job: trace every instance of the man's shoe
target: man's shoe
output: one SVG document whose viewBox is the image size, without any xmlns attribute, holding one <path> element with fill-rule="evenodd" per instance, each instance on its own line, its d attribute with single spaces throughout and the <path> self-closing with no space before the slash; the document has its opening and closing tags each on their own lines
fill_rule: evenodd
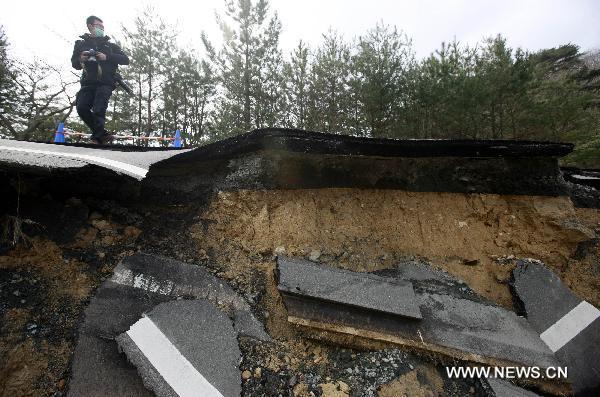
<svg viewBox="0 0 600 397">
<path fill-rule="evenodd" d="M 100 139 L 101 144 L 111 144 L 114 138 L 114 133 L 110 133 L 107 131 L 106 130 Z"/>
<path fill-rule="evenodd" d="M 101 140 L 100 140 L 96 138 L 91 138 L 90 140 L 90 144 L 95 145 L 100 145 L 102 144 Z"/>
</svg>

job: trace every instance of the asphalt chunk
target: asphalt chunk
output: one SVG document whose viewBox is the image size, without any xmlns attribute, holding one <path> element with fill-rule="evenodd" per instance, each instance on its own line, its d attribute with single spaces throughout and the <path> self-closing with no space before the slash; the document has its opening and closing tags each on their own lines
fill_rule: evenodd
<svg viewBox="0 0 600 397">
<path fill-rule="evenodd" d="M 575 395 L 598 395 L 600 391 L 600 335 L 600 310 L 589 303 L 580 299 L 566 286 L 561 282 L 560 278 L 542 263 L 529 260 L 520 260 L 513 272 L 513 278 L 511 285 L 513 292 L 520 302 L 528 320 L 540 335 L 541 339 L 547 344 L 561 363 L 568 368 L 568 377 L 572 384 Z"/>
<path fill-rule="evenodd" d="M 231 310 L 235 325 L 240 335 L 257 339 L 263 341 L 271 341 L 270 336 L 266 333 L 262 324 L 251 312 L 250 305 L 225 282 L 201 267 L 184 263 L 173 259 L 141 253 L 123 259 L 115 269 L 111 280 L 116 283 L 136 288 L 145 291 L 169 296 L 173 299 L 184 297 L 190 297 L 198 299 L 206 299 L 220 306 L 225 306 Z"/>
<path fill-rule="evenodd" d="M 166 296 L 116 284 L 111 281 L 105 281 L 98 290 L 85 311 L 85 320 L 79 331 L 79 336 L 73 357 L 72 374 L 67 395 L 71 397 L 98 396 L 148 396 L 152 395 L 144 386 L 136 370 L 118 351 L 115 337 L 124 332 L 146 311 L 150 310 L 158 304 L 170 300 Z"/>
<path fill-rule="evenodd" d="M 173 396 L 193 396 L 222 397 L 239 396 L 241 392 L 241 377 L 239 367 L 241 355 L 237 342 L 237 335 L 229 318 L 207 300 L 181 300 L 160 304 L 139 320 L 126 332 L 117 337 L 117 342 L 120 348 L 137 368 L 145 386 L 160 397 Z"/>
<path fill-rule="evenodd" d="M 116 268 L 111 279 L 104 282 L 98 289 L 85 311 L 85 319 L 79 331 L 79 337 L 73 357 L 72 372 L 68 395 L 74 397 L 94 395 L 103 396 L 141 396 L 152 395 L 144 386 L 136 370 L 119 351 L 115 340 L 117 336 L 127 331 L 142 315 L 161 303 L 184 298 L 205 299 L 220 307 L 230 310 L 235 323 L 235 330 L 239 335 L 259 340 L 271 340 L 262 324 L 250 311 L 249 305 L 226 283 L 204 269 L 167 258 L 144 254 L 138 254 L 124 258 Z"/>
<path fill-rule="evenodd" d="M 351 335 L 363 339 L 410 347 L 462 360 L 488 365 L 554 367 L 560 365 L 549 348 L 525 319 L 510 311 L 477 297 L 471 298 L 454 293 L 456 282 L 449 277 L 425 266 L 420 266 L 405 274 L 409 280 L 401 280 L 402 273 L 397 273 L 387 281 L 384 277 L 371 278 L 372 275 L 335 270 L 323 271 L 323 267 L 303 259 L 282 258 L 278 258 L 279 289 L 288 313 L 288 321 L 298 325 L 310 336 L 321 338 L 331 335 Z M 338 274 L 341 281 L 364 277 L 365 284 L 375 282 L 390 287 L 397 284 L 399 291 L 394 295 L 379 293 L 369 288 L 361 288 L 364 284 L 347 282 L 352 285 L 352 304 L 340 304 L 340 293 L 336 292 L 337 285 L 329 279 Z M 405 300 L 402 304 L 415 304 L 421 314 L 421 319 L 397 315 L 397 310 L 377 311 L 369 304 L 374 300 L 387 307 L 394 307 L 391 296 Z M 424 287 L 414 291 L 411 296 L 401 293 L 409 281 L 419 281 Z M 436 288 L 425 288 L 427 283 L 433 283 Z M 370 303 L 360 307 L 362 299 Z M 341 291 L 348 291 L 342 285 Z M 331 293 L 335 299 L 328 299 Z"/>
<path fill-rule="evenodd" d="M 513 272 L 513 280 L 511 285 L 515 294 L 522 303 L 529 322 L 539 333 L 543 332 L 577 306 L 581 300 L 569 289 L 563 284 L 558 276 L 543 265 L 532 261 L 523 260 L 518 262 L 517 266 Z"/>
<path fill-rule="evenodd" d="M 422 318 L 415 296 L 411 282 L 388 279 L 370 274 L 353 272 L 320 265 L 304 260 L 281 256 L 277 258 L 278 288 L 282 293 L 312 299 L 379 312 L 386 314 L 418 319 Z"/>
<path fill-rule="evenodd" d="M 413 286 L 414 291 L 418 293 L 434 293 L 453 296 L 472 300 L 483 301 L 464 281 L 442 270 L 433 267 L 427 263 L 416 260 L 409 260 L 396 264 L 395 268 L 379 270 L 373 273 L 384 277 L 397 279 L 411 282 Z"/>
</svg>

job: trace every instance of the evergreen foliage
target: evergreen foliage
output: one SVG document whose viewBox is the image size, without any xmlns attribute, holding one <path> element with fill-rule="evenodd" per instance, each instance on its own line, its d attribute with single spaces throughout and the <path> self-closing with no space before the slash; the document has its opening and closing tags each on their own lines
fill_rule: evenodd
<svg viewBox="0 0 600 397">
<path fill-rule="evenodd" d="M 563 160 L 566 164 L 600 169 L 600 52 L 583 53 L 572 43 L 534 52 L 511 48 L 503 36 L 491 37 L 471 47 L 454 40 L 446 43 L 425 59 L 417 60 L 409 37 L 397 28 L 380 23 L 356 39 L 347 40 L 331 28 L 316 49 L 301 41 L 289 54 L 282 54 L 279 42 L 282 26 L 276 13 L 270 9 L 268 0 L 225 0 L 225 13 L 216 17 L 223 36 L 223 45 L 216 49 L 205 34 L 201 35 L 205 56 L 178 47 L 176 30 L 162 21 L 152 9 L 146 9 L 135 19 L 131 29 L 123 28 L 123 48 L 130 55 L 131 65 L 120 70 L 137 94 L 133 99 L 117 89 L 111 103 L 108 128 L 140 135 L 172 135 L 176 129 L 181 129 L 185 145 L 198 145 L 258 128 L 286 127 L 371 137 L 456 139 L 526 139 L 574 142 L 575 152 Z M 73 99 L 67 95 L 69 81 L 54 91 L 45 81 L 54 71 L 41 64 L 27 65 L 11 60 L 6 50 L 7 39 L 0 28 L 0 122 L 2 135 L 30 139 L 39 138 L 72 111 Z"/>
</svg>

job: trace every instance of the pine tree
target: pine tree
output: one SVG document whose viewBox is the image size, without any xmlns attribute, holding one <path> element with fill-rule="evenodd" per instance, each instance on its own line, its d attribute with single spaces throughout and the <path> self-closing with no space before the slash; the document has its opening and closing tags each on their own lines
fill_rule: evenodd
<svg viewBox="0 0 600 397">
<path fill-rule="evenodd" d="M 309 89 L 310 64 L 309 61 L 309 47 L 300 40 L 297 47 L 291 52 L 290 61 L 286 63 L 284 67 L 285 89 L 287 104 L 285 121 L 285 125 L 292 128 L 297 128 L 301 129 L 312 128 L 308 123 Z"/>
<path fill-rule="evenodd" d="M 330 30 L 324 37 L 324 43 L 317 49 L 311 69 L 310 82 L 310 101 L 308 123 L 317 130 L 338 133 L 348 133 L 351 127 L 350 118 L 351 109 L 350 86 L 350 47 L 338 33 Z"/>
<path fill-rule="evenodd" d="M 206 37 L 203 38 L 208 55 L 218 74 L 221 91 L 217 101 L 214 116 L 214 122 L 219 136 L 225 136 L 271 125 L 277 122 L 279 118 L 278 114 L 280 110 L 277 105 L 281 90 L 281 52 L 279 48 L 279 36 L 282 27 L 276 13 L 267 20 L 269 4 L 267 0 L 258 0 L 255 4 L 250 0 L 228 0 L 226 4 L 225 19 L 219 16 L 217 20 L 221 28 L 224 39 L 223 48 L 217 53 Z"/>
<path fill-rule="evenodd" d="M 212 71 L 206 62 L 200 61 L 191 53 L 180 50 L 178 56 L 170 60 L 171 64 L 165 76 L 162 93 L 163 93 L 161 111 L 162 131 L 168 131 L 172 132 L 181 128 L 184 144 L 197 144 L 206 138 L 206 122 L 208 111 L 208 103 L 215 93 L 216 88 L 215 80 Z"/>
<path fill-rule="evenodd" d="M 16 78 L 16 72 L 13 61 L 9 58 L 8 51 L 8 40 L 2 26 L 0 24 L 0 126 L 3 128 L 0 131 L 0 137 L 7 137 L 15 134 L 14 132 L 10 113 L 16 109 L 18 100 L 16 93 L 17 86 L 15 82 Z"/>
<path fill-rule="evenodd" d="M 397 125 L 400 121 L 400 113 L 408 98 L 407 85 L 407 73 L 414 61 L 414 53 L 411 47 L 411 43 L 406 35 L 394 28 L 378 23 L 375 28 L 358 38 L 357 53 L 353 58 L 353 85 L 360 102 L 362 110 L 362 118 L 369 135 L 378 137 L 387 136 L 392 136 Z"/>
<path fill-rule="evenodd" d="M 598 71 L 591 69 L 584 63 L 578 46 L 569 44 L 555 48 L 543 50 L 532 54 L 531 59 L 534 70 L 534 80 L 530 87 L 529 94 L 532 98 L 535 115 L 535 128 L 532 132 L 533 137 L 554 140 L 566 140 L 578 143 L 584 144 L 597 138 L 598 114 L 597 104 L 600 100 L 599 90 L 588 85 L 587 76 L 597 75 Z M 590 132 L 595 130 L 596 134 Z"/>
<path fill-rule="evenodd" d="M 275 18 L 271 18 L 265 31 L 261 38 L 261 47 L 260 56 L 257 63 L 259 67 L 256 68 L 256 78 L 251 80 L 254 82 L 253 89 L 255 99 L 254 116 L 254 127 L 259 128 L 270 127 L 281 125 L 283 117 L 282 113 L 286 106 L 284 91 L 283 70 L 283 60 L 282 53 L 279 47 L 279 37 L 281 30 L 281 23 L 275 14 Z"/>
<path fill-rule="evenodd" d="M 217 90 L 217 81 L 214 72 L 208 62 L 202 60 L 198 66 L 197 72 L 192 83 L 191 100 L 190 129 L 186 131 L 187 139 L 191 145 L 196 145 L 207 140 L 210 134 L 210 123 L 209 121 L 211 110 L 209 105 Z"/>
<path fill-rule="evenodd" d="M 153 115 L 157 107 L 156 99 L 161 95 L 160 89 L 166 69 L 170 66 L 168 61 L 172 58 L 175 47 L 176 33 L 155 12 L 152 8 L 148 7 L 134 20 L 134 29 L 123 28 L 127 45 L 130 50 L 130 58 L 131 62 L 129 74 L 135 76 L 134 81 L 135 91 L 137 91 L 137 132 L 140 133 L 145 130 L 144 136 L 148 136 L 158 128 Z"/>
</svg>

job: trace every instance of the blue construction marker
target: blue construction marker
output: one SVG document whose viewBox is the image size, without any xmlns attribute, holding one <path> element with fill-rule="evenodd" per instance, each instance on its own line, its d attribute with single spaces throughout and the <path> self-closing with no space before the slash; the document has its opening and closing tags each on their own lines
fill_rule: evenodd
<svg viewBox="0 0 600 397">
<path fill-rule="evenodd" d="M 174 142 L 173 146 L 178 148 L 182 147 L 181 134 L 179 129 L 177 130 L 176 130 Z"/>
<path fill-rule="evenodd" d="M 60 122 L 58 125 L 57 130 L 55 134 L 54 143 L 63 143 L 65 142 L 64 131 L 64 122 Z"/>
</svg>

